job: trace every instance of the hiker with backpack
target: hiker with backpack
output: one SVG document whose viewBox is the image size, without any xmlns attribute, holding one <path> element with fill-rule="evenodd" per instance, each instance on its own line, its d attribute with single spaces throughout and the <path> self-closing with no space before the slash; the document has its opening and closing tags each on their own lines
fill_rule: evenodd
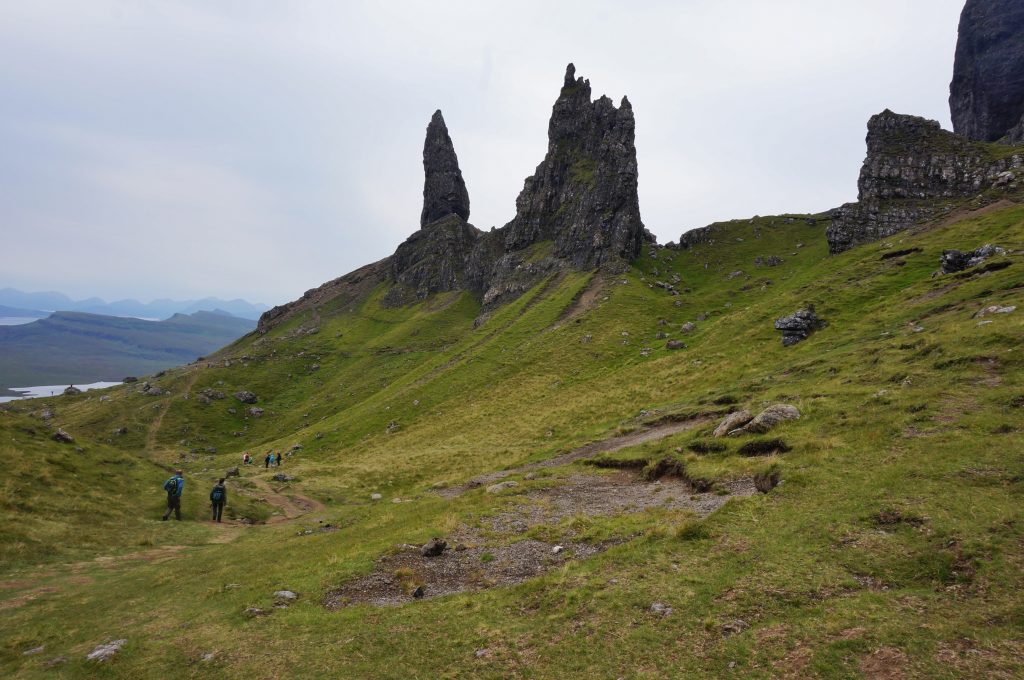
<svg viewBox="0 0 1024 680">
<path fill-rule="evenodd" d="M 163 488 L 167 493 L 167 509 L 161 520 L 166 522 L 173 510 L 177 521 L 181 521 L 181 498 L 184 486 L 184 480 L 182 476 L 182 470 L 178 469 L 174 471 L 174 475 L 165 482 Z"/>
<path fill-rule="evenodd" d="M 210 498 L 212 509 L 212 520 L 220 523 L 224 506 L 226 505 L 227 495 L 225 484 L 225 478 L 220 478 L 218 482 L 213 488 L 210 494 Z"/>
<path fill-rule="evenodd" d="M 283 456 L 283 452 L 278 452 L 276 455 L 276 467 L 280 467 L 282 460 Z"/>
<path fill-rule="evenodd" d="M 268 469 L 272 461 L 272 453 L 268 452 L 265 458 L 265 469 Z"/>
</svg>

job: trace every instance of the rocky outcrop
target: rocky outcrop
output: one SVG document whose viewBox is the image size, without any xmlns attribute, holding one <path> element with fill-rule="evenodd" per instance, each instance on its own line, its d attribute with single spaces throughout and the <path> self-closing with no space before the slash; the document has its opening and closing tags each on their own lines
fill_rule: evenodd
<svg viewBox="0 0 1024 680">
<path fill-rule="evenodd" d="M 519 250 L 539 241 L 554 240 L 554 255 L 579 268 L 598 266 L 613 258 L 634 259 L 639 253 L 644 237 L 644 229 L 640 216 L 637 189 L 638 171 L 634 141 L 635 123 L 631 104 L 624 96 L 618 109 L 606 95 L 592 101 L 589 79 L 576 78 L 574 65 L 569 63 L 559 96 L 554 105 L 548 131 L 549 144 L 547 154 L 532 176 L 527 178 L 518 199 L 516 217 L 504 228 L 506 251 Z"/>
<path fill-rule="evenodd" d="M 987 146 L 941 129 L 937 122 L 918 117 L 898 114 L 887 110 L 872 117 L 868 122 L 867 153 L 858 181 L 858 202 L 844 205 L 834 210 L 832 222 L 826 232 L 830 250 L 834 255 L 860 244 L 888 237 L 913 225 L 942 215 L 950 211 L 964 199 L 992 190 L 992 195 L 981 197 L 986 201 L 1019 191 L 1024 181 L 1024 148 L 1018 153 L 995 153 Z"/>
<path fill-rule="evenodd" d="M 960 17 L 958 36 L 949 101 L 954 131 L 970 139 L 989 142 L 1005 139 L 1011 143 L 1020 143 L 1024 134 L 1024 4 L 1017 0 L 967 0 Z"/>
<path fill-rule="evenodd" d="M 396 285 L 385 296 L 385 305 L 396 306 L 424 299 L 431 293 L 464 289 L 469 289 L 466 273 L 466 264 L 480 234 L 479 230 L 469 224 L 459 215 L 452 213 L 429 224 L 413 234 L 399 247 L 390 259 L 391 276 Z"/>
<path fill-rule="evenodd" d="M 976 249 L 965 252 L 958 250 L 944 250 L 940 258 L 940 274 L 947 274 L 955 273 L 977 265 L 994 256 L 1001 256 L 1006 254 L 1006 249 L 990 244 L 986 244 Z"/>
<path fill-rule="evenodd" d="M 775 329 L 782 332 L 782 346 L 790 346 L 806 339 L 814 331 L 820 328 L 825 324 L 817 317 L 813 304 L 806 308 L 798 310 L 790 315 L 777 319 L 774 325 Z"/>
<path fill-rule="evenodd" d="M 451 215 L 456 215 L 465 221 L 469 219 L 470 211 L 469 195 L 460 170 L 456 153 L 441 111 L 436 110 L 427 128 L 423 152 L 423 162 L 425 177 L 423 193 L 424 202 L 420 221 L 421 227 Z"/>
</svg>

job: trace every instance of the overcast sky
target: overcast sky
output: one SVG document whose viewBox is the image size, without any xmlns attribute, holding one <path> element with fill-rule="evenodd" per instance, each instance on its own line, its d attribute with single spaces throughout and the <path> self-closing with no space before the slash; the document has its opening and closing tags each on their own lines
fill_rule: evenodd
<svg viewBox="0 0 1024 680">
<path fill-rule="evenodd" d="M 784 212 L 815 212 L 855 199 L 867 117 L 886 108 L 933 118 L 950 128 L 947 101 L 961 0 L 689 0 L 638 2 L 481 1 L 370 2 L 0 0 L 0 287 L 61 291 L 76 297 L 235 297 L 275 304 L 387 254 L 417 228 L 422 203 L 422 137 L 433 110 L 443 109 L 471 198 L 471 223 L 484 230 L 513 218 L 516 196 L 545 153 L 548 117 L 570 60 L 591 83 L 595 95 L 629 96 L 636 116 L 641 217 L 662 243 L 713 221 Z"/>
</svg>

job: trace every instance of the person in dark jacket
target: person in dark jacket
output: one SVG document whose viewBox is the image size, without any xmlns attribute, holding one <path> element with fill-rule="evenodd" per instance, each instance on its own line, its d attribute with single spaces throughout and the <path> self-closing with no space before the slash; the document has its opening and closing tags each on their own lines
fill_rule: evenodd
<svg viewBox="0 0 1024 680">
<path fill-rule="evenodd" d="M 165 482 L 163 488 L 167 493 L 167 510 L 161 519 L 166 522 L 173 510 L 177 521 L 181 521 L 181 499 L 184 486 L 184 480 L 182 476 L 182 470 L 179 469 L 174 471 L 174 475 Z"/>
<path fill-rule="evenodd" d="M 211 491 L 210 496 L 212 511 L 212 519 L 217 522 L 221 522 L 222 513 L 227 499 L 227 494 L 225 484 L 225 478 L 220 478 L 218 482 Z"/>
<path fill-rule="evenodd" d="M 271 461 L 272 453 L 268 452 L 265 458 L 265 468 L 269 468 Z"/>
</svg>

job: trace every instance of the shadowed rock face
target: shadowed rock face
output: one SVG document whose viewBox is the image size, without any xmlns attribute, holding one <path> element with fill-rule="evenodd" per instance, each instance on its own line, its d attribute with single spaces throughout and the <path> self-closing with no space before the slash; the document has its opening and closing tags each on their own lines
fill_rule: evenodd
<svg viewBox="0 0 1024 680">
<path fill-rule="evenodd" d="M 441 111 L 437 110 L 434 114 L 428 126 L 423 151 L 423 161 L 425 176 L 423 195 L 424 201 L 420 222 L 421 227 L 452 214 L 458 215 L 464 220 L 469 220 L 470 204 L 468 193 L 458 164 L 458 160 Z"/>
<path fill-rule="evenodd" d="M 517 216 L 504 228 L 506 249 L 514 252 L 539 241 L 554 240 L 554 257 L 567 259 L 573 266 L 582 267 L 600 265 L 614 258 L 632 259 L 639 254 L 644 236 L 637 196 L 637 163 L 634 143 L 635 123 L 631 105 L 625 97 L 618 108 L 604 95 L 592 103 L 590 81 L 575 77 L 575 67 L 569 63 L 560 94 L 554 105 L 549 125 L 549 147 L 545 158 L 526 182 L 517 200 Z"/>
<path fill-rule="evenodd" d="M 960 19 L 953 75 L 949 100 L 954 131 L 971 139 L 982 141 L 996 141 L 1004 138 L 1011 143 L 1024 143 L 1024 3 L 1019 0 L 967 0 Z"/>
</svg>

